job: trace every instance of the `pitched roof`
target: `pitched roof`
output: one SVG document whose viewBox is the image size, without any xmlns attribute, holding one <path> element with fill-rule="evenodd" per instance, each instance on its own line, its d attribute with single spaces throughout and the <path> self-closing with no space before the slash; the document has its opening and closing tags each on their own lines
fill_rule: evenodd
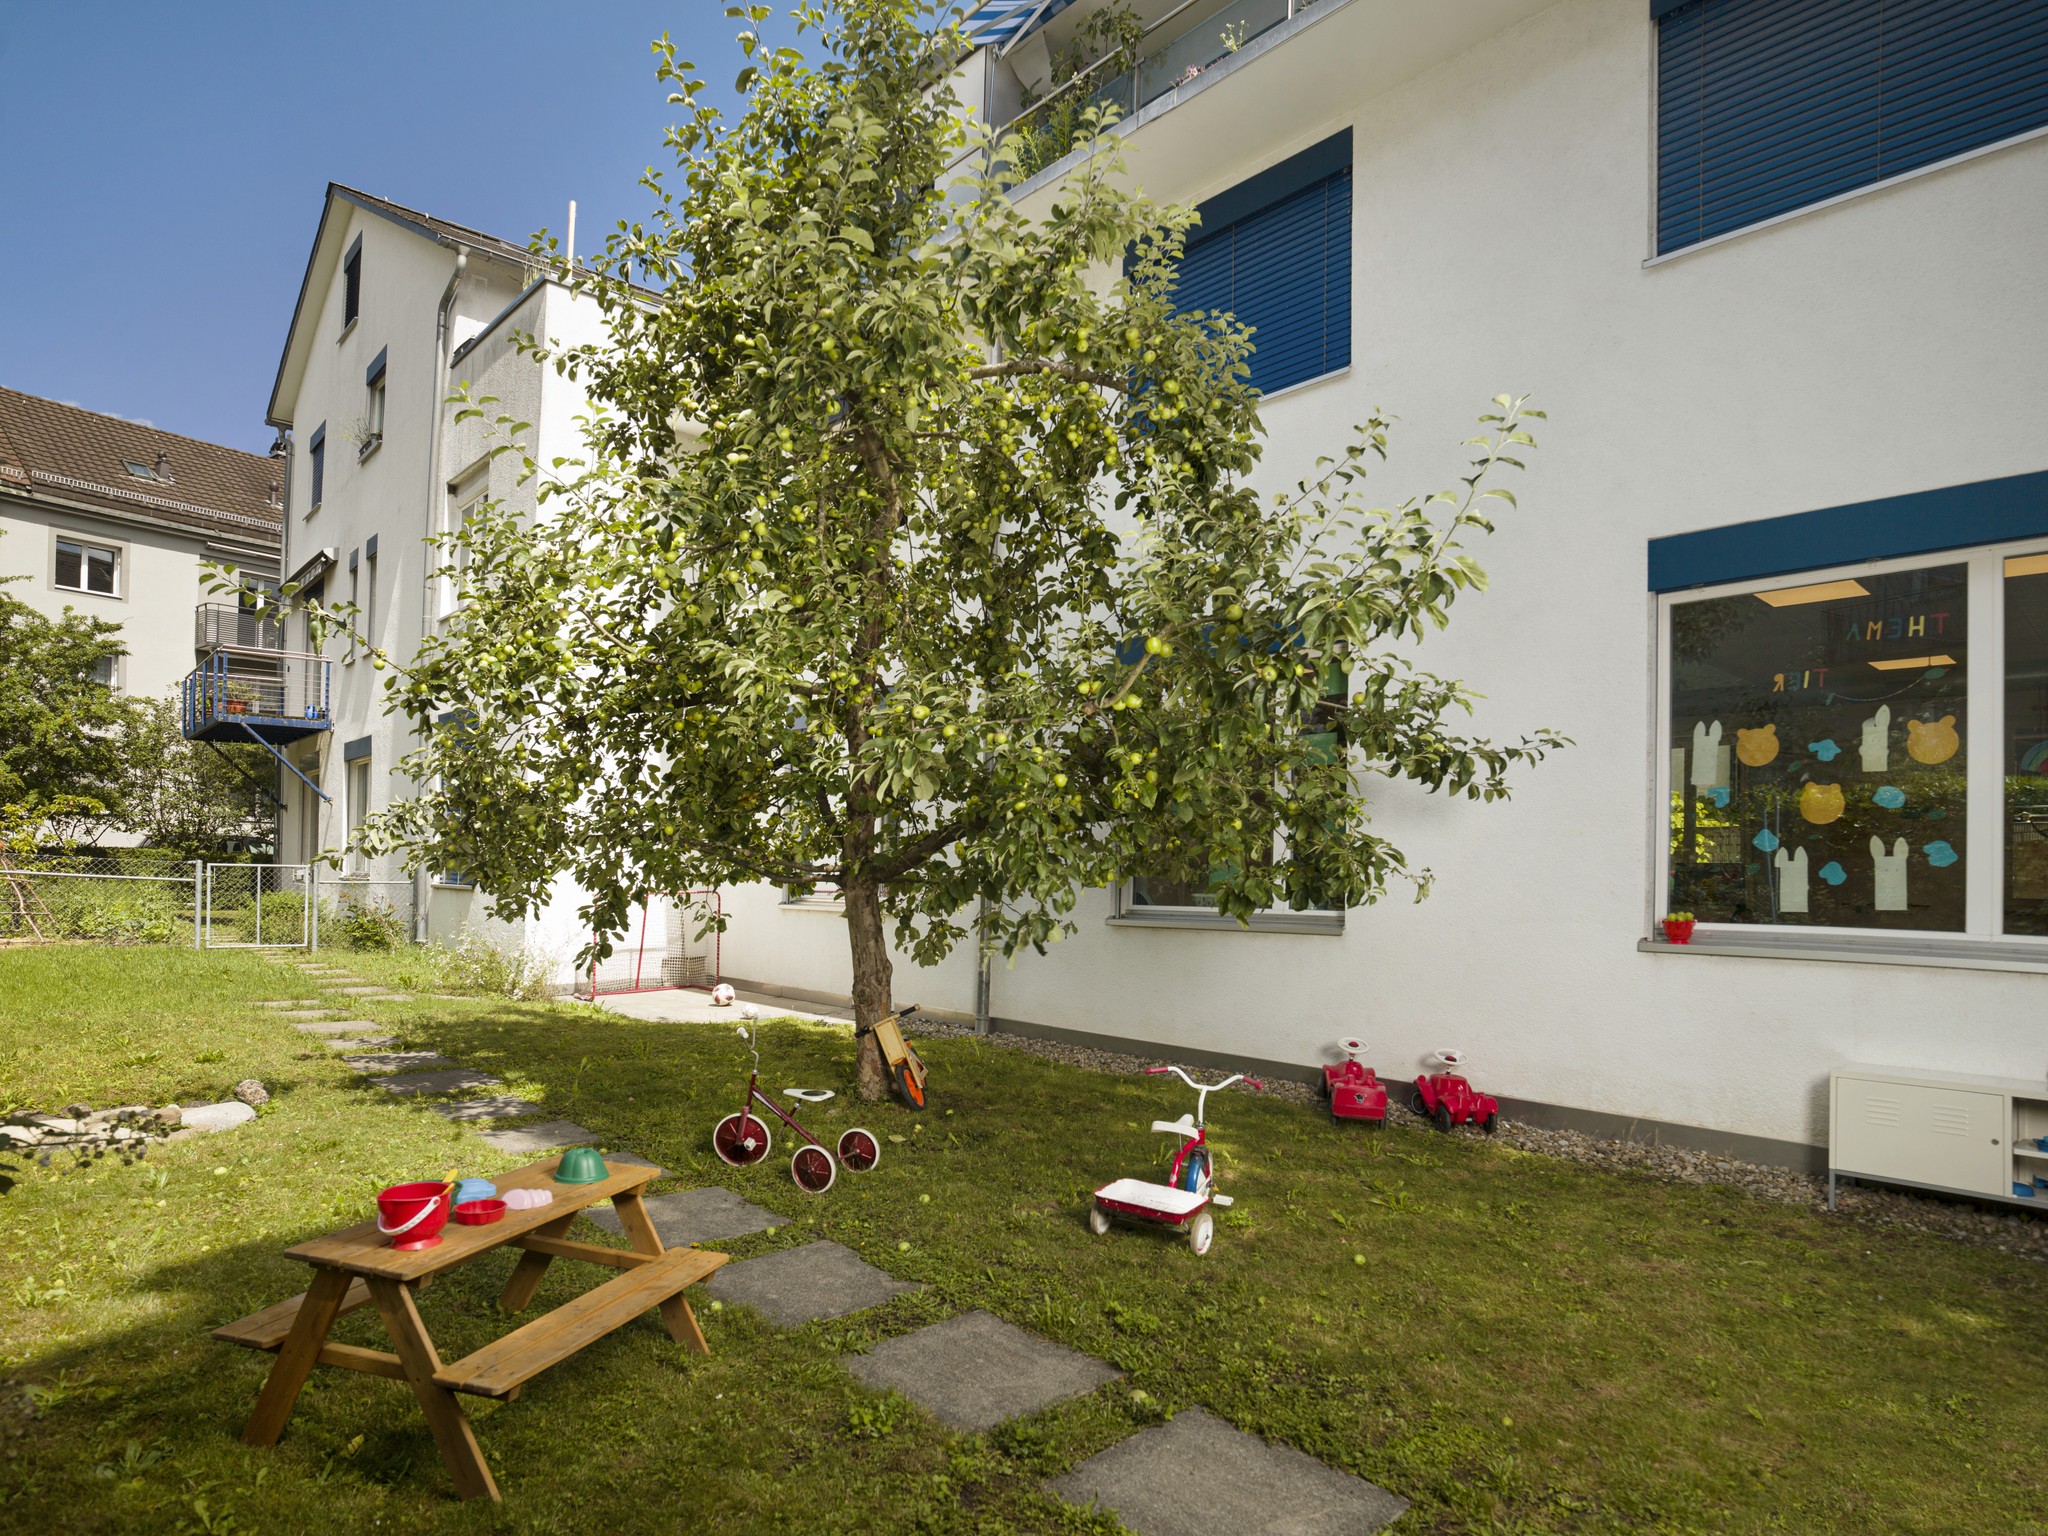
<svg viewBox="0 0 2048 1536">
<path fill-rule="evenodd" d="M 272 500 L 282 478 L 283 465 L 269 458 L 0 387 L 0 491 L 92 508 L 118 516 L 139 517 L 245 543 L 276 548 L 281 543 L 282 509 Z"/>
<path fill-rule="evenodd" d="M 540 261 L 527 246 L 454 223 L 338 183 L 330 183 L 330 193 L 394 221 L 411 226 L 423 234 L 453 242 L 494 255 L 505 261 L 530 268 L 538 267 Z"/>
</svg>

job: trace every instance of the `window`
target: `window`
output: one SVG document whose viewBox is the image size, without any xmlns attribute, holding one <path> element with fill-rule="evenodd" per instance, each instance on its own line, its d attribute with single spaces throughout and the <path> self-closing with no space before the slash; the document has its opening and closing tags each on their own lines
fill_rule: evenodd
<svg viewBox="0 0 2048 1536">
<path fill-rule="evenodd" d="M 2003 731 L 2005 806 L 2004 928 L 2006 933 L 2048 937 L 2048 550 L 2007 558 L 2002 572 L 2005 609 Z"/>
<path fill-rule="evenodd" d="M 325 452 L 326 426 L 324 422 L 314 432 L 309 442 L 310 476 L 309 504 L 308 512 L 317 511 L 322 504 L 324 496 Z"/>
<path fill-rule="evenodd" d="M 2048 937 L 2048 547 L 2036 542 L 1856 564 L 1662 599 L 1663 791 L 1667 811 L 1663 911 L 1689 911 L 1703 924 L 1856 932 L 1889 931 L 1996 938 Z"/>
<path fill-rule="evenodd" d="M 345 808 L 347 837 L 344 872 L 352 876 L 368 875 L 368 859 L 357 846 L 359 834 L 370 810 L 371 778 L 370 741 L 368 737 L 349 742 L 344 749 L 346 763 Z"/>
<path fill-rule="evenodd" d="M 348 564 L 350 589 L 348 602 L 353 606 L 359 606 L 361 600 L 360 551 L 352 550 L 349 555 Z M 356 657 L 356 634 L 359 624 L 355 621 L 350 621 L 345 643 L 344 664 L 352 664 Z"/>
<path fill-rule="evenodd" d="M 60 537 L 55 541 L 54 585 L 60 589 L 110 597 L 119 596 L 120 553 L 119 548 Z"/>
<path fill-rule="evenodd" d="M 118 688 L 118 658 L 110 654 L 98 658 L 92 667 L 91 676 L 93 682 L 110 689 Z"/>
<path fill-rule="evenodd" d="M 485 501 L 488 485 L 487 477 L 480 472 L 449 488 L 449 510 L 445 517 L 444 532 L 451 536 L 463 530 Z M 439 556 L 445 571 L 438 579 L 439 595 L 438 617 L 445 619 L 454 613 L 462 598 L 461 587 L 467 563 L 467 552 L 458 544 L 444 540 L 439 549 Z"/>
<path fill-rule="evenodd" d="M 1351 212 L 1351 143 L 1348 129 L 1200 206 L 1201 223 L 1189 231 L 1173 295 L 1179 310 L 1228 311 L 1254 331 L 1248 382 L 1266 395 L 1350 366 Z"/>
<path fill-rule="evenodd" d="M 376 646 L 376 589 L 378 538 L 373 534 L 364 542 L 363 556 L 366 569 L 364 581 L 363 611 L 358 622 L 366 646 Z"/>
<path fill-rule="evenodd" d="M 358 456 L 366 456 L 381 444 L 384 431 L 386 388 L 386 349 L 379 352 L 366 372 L 367 397 L 363 437 Z"/>
<path fill-rule="evenodd" d="M 1657 250 L 1666 253 L 2048 125 L 2048 7 L 2016 0 L 1844 0 L 1799 4 L 1781 0 L 1651 0 L 1658 31 Z"/>
<path fill-rule="evenodd" d="M 359 235 L 347 252 L 343 264 L 344 335 L 359 317 L 361 293 L 361 239 Z"/>
<path fill-rule="evenodd" d="M 155 473 L 150 467 L 134 461 L 124 460 L 124 468 L 131 477 L 152 480 L 158 479 Z"/>
</svg>

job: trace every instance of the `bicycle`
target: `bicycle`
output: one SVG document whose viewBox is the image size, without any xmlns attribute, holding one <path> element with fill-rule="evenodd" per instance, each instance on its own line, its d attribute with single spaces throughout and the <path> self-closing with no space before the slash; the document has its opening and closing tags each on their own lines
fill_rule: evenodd
<svg viewBox="0 0 2048 1536">
<path fill-rule="evenodd" d="M 757 1104 L 767 1109 L 805 1140 L 790 1158 L 792 1180 L 807 1193 L 822 1194 L 835 1183 L 836 1167 L 832 1151 L 757 1087 L 760 1073 L 758 1031 L 739 1026 L 737 1033 L 751 1045 L 753 1065 L 741 1110 L 718 1121 L 713 1133 L 713 1150 L 728 1166 L 749 1167 L 766 1158 L 773 1141 L 766 1122 L 752 1113 Z M 842 1133 L 837 1142 L 837 1162 L 854 1172 L 869 1172 L 879 1163 L 879 1140 L 863 1127 L 855 1126 Z M 822 1103 L 834 1097 L 832 1090 L 788 1088 L 783 1093 L 807 1103 Z"/>
</svg>

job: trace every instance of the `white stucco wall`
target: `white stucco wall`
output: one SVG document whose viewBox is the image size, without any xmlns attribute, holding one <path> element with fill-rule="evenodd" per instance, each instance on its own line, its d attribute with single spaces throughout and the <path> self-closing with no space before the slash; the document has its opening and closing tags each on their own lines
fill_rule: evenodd
<svg viewBox="0 0 2048 1536">
<path fill-rule="evenodd" d="M 1826 1072 L 1852 1060 L 2039 1077 L 2048 980 L 2026 973 L 1638 953 L 1652 887 L 1652 631 L 1645 544 L 1657 536 L 2048 468 L 2048 298 L 2038 278 L 2048 241 L 2048 140 L 2014 146 L 1650 267 L 1651 44 L 1642 0 L 1408 8 L 1360 0 L 1134 131 L 1133 172 L 1155 197 L 1195 203 L 1348 125 L 1354 130 L 1353 361 L 1349 371 L 1271 401 L 1263 481 L 1289 485 L 1377 405 L 1399 413 L 1393 464 L 1373 477 L 1376 502 L 1452 484 L 1467 456 L 1457 445 L 1495 392 L 1530 392 L 1550 414 L 1528 474 L 1508 479 L 1523 504 L 1477 552 L 1494 581 L 1420 657 L 1486 693 L 1475 729 L 1501 738 L 1552 725 L 1577 740 L 1501 806 L 1449 803 L 1397 787 L 1375 790 L 1376 827 L 1438 876 L 1433 898 L 1354 912 L 1340 937 L 1107 927 L 1108 894 L 1085 897 L 1075 938 L 995 974 L 997 1016 L 1289 1062 L 1325 1061 L 1338 1034 L 1364 1034 L 1382 1071 L 1412 1074 L 1434 1046 L 1462 1045 L 1482 1087 L 1515 1097 L 1801 1142 L 1823 1141 Z M 848 989 L 843 929 L 736 894 L 727 970 L 833 992 Z M 898 975 L 897 996 L 971 1007 L 971 974 Z M 1443 30 L 1484 15 L 1506 28 L 1472 42 Z M 1404 37 L 1423 70 L 1397 80 Z"/>
</svg>

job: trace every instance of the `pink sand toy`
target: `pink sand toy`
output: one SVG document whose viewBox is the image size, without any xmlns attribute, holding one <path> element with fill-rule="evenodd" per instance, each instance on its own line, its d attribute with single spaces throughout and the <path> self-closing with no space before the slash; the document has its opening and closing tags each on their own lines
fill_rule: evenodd
<svg viewBox="0 0 2048 1536">
<path fill-rule="evenodd" d="M 538 1189 L 514 1188 L 504 1192 L 502 1200 L 508 1210 L 523 1210 L 541 1207 L 553 1203 L 552 1191 Z"/>
<path fill-rule="evenodd" d="M 1207 1254 L 1214 1238 L 1210 1206 L 1229 1207 L 1233 1200 L 1214 1191 L 1213 1161 L 1206 1140 L 1206 1095 L 1242 1081 L 1259 1090 L 1263 1084 L 1240 1073 L 1211 1086 L 1197 1083 L 1178 1066 L 1146 1068 L 1147 1075 L 1174 1074 L 1198 1093 L 1197 1110 L 1174 1121 L 1153 1121 L 1152 1131 L 1179 1136 L 1183 1143 L 1176 1152 L 1166 1185 L 1132 1178 L 1119 1179 L 1096 1190 L 1089 1216 L 1090 1228 L 1098 1235 L 1106 1234 L 1115 1220 L 1173 1227 L 1185 1232 L 1191 1249 L 1198 1256 Z"/>
</svg>

